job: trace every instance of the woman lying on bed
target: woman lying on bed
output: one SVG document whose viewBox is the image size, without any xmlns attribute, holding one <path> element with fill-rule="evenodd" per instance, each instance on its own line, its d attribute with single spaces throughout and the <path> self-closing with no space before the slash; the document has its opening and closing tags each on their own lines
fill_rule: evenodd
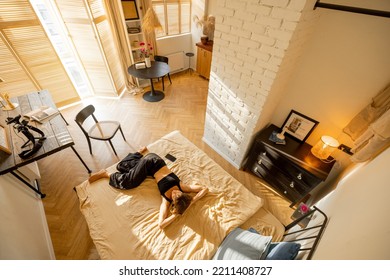
<svg viewBox="0 0 390 280">
<path fill-rule="evenodd" d="M 91 183 L 101 178 L 109 178 L 109 184 L 113 187 L 120 189 L 131 189 L 139 186 L 145 180 L 147 176 L 151 176 L 155 178 L 162 198 L 159 215 L 159 227 L 162 229 L 174 221 L 179 215 L 183 214 L 186 209 L 202 197 L 208 192 L 208 188 L 200 185 L 189 185 L 183 184 L 180 180 L 166 165 L 165 161 L 156 154 L 152 153 L 143 154 L 147 152 L 147 148 L 143 147 L 137 153 L 131 153 L 122 160 L 117 166 L 118 172 L 110 174 L 104 169 L 90 176 L 89 181 Z M 198 193 L 193 197 L 187 193 Z M 172 215 L 168 217 L 169 209 Z"/>
</svg>

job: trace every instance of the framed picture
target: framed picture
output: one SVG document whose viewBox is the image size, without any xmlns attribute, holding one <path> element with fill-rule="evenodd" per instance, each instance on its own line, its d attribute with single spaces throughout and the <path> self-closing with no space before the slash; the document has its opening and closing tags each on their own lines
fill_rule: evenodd
<svg viewBox="0 0 390 280">
<path fill-rule="evenodd" d="M 0 126 L 0 150 L 5 152 L 9 154 L 13 153 L 11 152 L 8 139 L 5 127 L 1 125 Z"/>
<path fill-rule="evenodd" d="M 121 1 L 124 14 L 125 20 L 137 20 L 139 19 L 138 8 L 137 10 L 136 0 L 123 0 Z"/>
<path fill-rule="evenodd" d="M 305 142 L 306 140 L 314 129 L 318 124 L 319 122 L 304 115 L 296 111 L 292 110 L 291 111 L 282 126 L 283 129 L 285 129 L 285 133 L 289 134 L 291 136 L 301 142 Z"/>
</svg>

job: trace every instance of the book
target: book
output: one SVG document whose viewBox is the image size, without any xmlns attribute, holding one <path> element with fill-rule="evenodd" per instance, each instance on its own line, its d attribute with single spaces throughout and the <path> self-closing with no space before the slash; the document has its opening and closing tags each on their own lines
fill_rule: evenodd
<svg viewBox="0 0 390 280">
<path fill-rule="evenodd" d="M 135 64 L 135 68 L 138 69 L 145 69 L 146 67 L 146 66 L 145 62 L 139 62 Z"/>
<path fill-rule="evenodd" d="M 275 143 L 276 144 L 285 145 L 286 143 L 285 139 L 279 139 L 277 136 L 278 132 L 277 131 L 273 131 L 270 136 L 269 139 L 271 141 Z"/>
<path fill-rule="evenodd" d="M 34 110 L 24 115 L 24 116 L 29 118 L 35 121 L 42 123 L 42 121 L 43 121 L 48 118 L 56 115 L 60 112 L 56 109 L 49 107 L 42 107 L 38 109 L 36 109 Z"/>
</svg>

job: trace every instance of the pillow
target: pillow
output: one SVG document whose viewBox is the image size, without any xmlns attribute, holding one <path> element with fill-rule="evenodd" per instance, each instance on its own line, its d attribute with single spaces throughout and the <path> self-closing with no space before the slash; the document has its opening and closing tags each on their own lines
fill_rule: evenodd
<svg viewBox="0 0 390 280">
<path fill-rule="evenodd" d="M 248 231 L 258 234 L 260 234 L 257 230 L 253 228 L 249 228 Z"/>
<path fill-rule="evenodd" d="M 272 242 L 269 247 L 268 253 L 266 257 L 266 260 L 293 260 L 297 257 L 300 247 L 301 249 L 301 244 L 294 242 Z"/>
<path fill-rule="evenodd" d="M 267 255 L 265 259 L 268 260 L 294 260 L 297 256 L 301 247 L 301 243 L 291 242 L 271 242 L 271 243 L 268 249 Z M 255 233 L 259 233 L 253 228 L 249 228 L 248 231 Z"/>
<path fill-rule="evenodd" d="M 272 236 L 264 236 L 239 228 L 237 228 L 228 234 L 222 243 L 219 247 L 216 253 L 213 257 L 213 260 L 256 260 L 265 259 L 267 254 L 269 245 L 271 244 Z"/>
</svg>

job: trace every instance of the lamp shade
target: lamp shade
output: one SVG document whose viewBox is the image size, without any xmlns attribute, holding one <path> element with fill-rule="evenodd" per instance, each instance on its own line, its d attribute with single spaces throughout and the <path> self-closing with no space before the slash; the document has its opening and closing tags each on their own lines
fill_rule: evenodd
<svg viewBox="0 0 390 280">
<path fill-rule="evenodd" d="M 311 151 L 313 155 L 320 159 L 324 159 L 322 160 L 328 159 L 328 158 L 333 151 L 339 146 L 339 142 L 337 140 L 330 136 L 322 136 L 320 140 L 316 144 L 316 145 L 312 147 Z"/>
</svg>

